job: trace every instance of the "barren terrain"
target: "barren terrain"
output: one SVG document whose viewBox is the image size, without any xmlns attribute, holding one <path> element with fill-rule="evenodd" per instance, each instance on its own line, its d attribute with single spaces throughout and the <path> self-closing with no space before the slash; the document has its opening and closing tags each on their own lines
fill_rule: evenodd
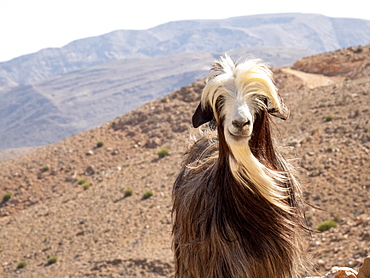
<svg viewBox="0 0 370 278">
<path fill-rule="evenodd" d="M 297 13 L 284 13 L 235 17 L 224 19 L 174 21 L 144 30 L 118 30 L 97 36 L 76 40 L 60 48 L 48 48 L 4 62 L 0 62 L 0 126 L 1 134 L 0 149 L 16 148 L 32 146 L 43 146 L 58 142 L 67 137 L 96 127 L 146 103 L 164 96 L 207 75 L 207 71 L 214 57 L 226 52 L 235 53 L 235 57 L 246 55 L 250 57 L 256 56 L 265 60 L 273 67 L 291 66 L 296 60 L 305 56 L 359 44 L 366 45 L 370 44 L 370 21 L 350 18 L 332 18 L 317 14 Z M 333 66 L 338 60 L 333 56 Z M 319 64 L 315 64 L 321 75 Z"/>
<path fill-rule="evenodd" d="M 148 103 L 97 128 L 69 137 L 62 141 L 0 164 L 0 194 L 11 193 L 11 199 L 0 204 L 0 276 L 7 277 L 173 277 L 173 260 L 171 248 L 171 188 L 179 169 L 191 130 L 190 121 L 205 81 L 200 80 L 161 99 Z M 333 266 L 346 266 L 358 269 L 370 250 L 370 177 L 369 173 L 370 161 L 370 73 L 370 46 L 342 50 L 302 59 L 292 68 L 274 69 L 275 80 L 280 92 L 291 111 L 291 117 L 287 122 L 276 120 L 277 132 L 283 152 L 297 167 L 297 172 L 304 189 L 305 200 L 310 204 L 306 211 L 308 224 L 315 232 L 319 223 L 325 220 L 336 220 L 338 226 L 322 233 L 314 232 L 306 237 L 307 249 L 318 273 L 323 274 Z M 337 61 L 343 70 L 334 72 L 329 70 L 331 58 Z M 163 147 L 169 149 L 169 154 L 161 159 L 156 152 Z M 315 65 L 320 65 L 322 72 L 309 71 Z M 47 263 L 52 255 L 57 257 L 56 263 Z M 132 196 L 125 196 L 126 189 L 132 189 Z M 24 268 L 17 267 L 20 261 L 27 262 Z M 154 194 L 148 198 L 143 197 L 148 190 Z M 88 187 L 78 183 L 83 178 Z M 99 141 L 104 144 L 98 148 Z"/>
</svg>

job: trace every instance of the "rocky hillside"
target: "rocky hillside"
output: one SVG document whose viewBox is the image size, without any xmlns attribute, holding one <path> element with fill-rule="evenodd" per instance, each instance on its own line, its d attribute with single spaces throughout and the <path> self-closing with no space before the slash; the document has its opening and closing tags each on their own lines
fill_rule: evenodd
<svg viewBox="0 0 370 278">
<path fill-rule="evenodd" d="M 309 73 L 322 74 L 328 76 L 345 76 L 352 79 L 357 79 L 369 76 L 370 74 L 370 63 L 369 61 L 370 51 L 368 47 L 352 47 L 341 49 L 328 53 L 324 53 L 313 56 L 305 57 L 294 63 L 292 68 L 301 71 Z"/>
<path fill-rule="evenodd" d="M 205 80 L 198 81 L 158 100 L 150 102 L 99 127 L 70 137 L 58 143 L 38 149 L 31 153 L 0 164 L 0 193 L 3 199 L 0 205 L 0 276 L 13 277 L 173 277 L 173 265 L 170 230 L 171 192 L 173 182 L 179 170 L 189 135 L 191 115 L 195 109 Z M 370 84 L 367 72 L 369 60 L 362 66 L 357 66 L 358 55 L 370 51 L 370 46 L 349 49 L 306 58 L 322 65 L 327 64 L 325 74 L 311 72 L 306 68 L 274 68 L 275 82 L 291 111 L 291 117 L 287 122 L 276 121 L 283 152 L 296 165 L 307 203 L 311 204 L 306 211 L 308 224 L 315 231 L 322 221 L 335 220 L 338 226 L 323 232 L 314 232 L 306 237 L 307 249 L 318 272 L 323 274 L 335 265 L 346 266 L 358 269 L 370 250 L 369 210 L 370 206 L 370 178 L 368 170 L 370 166 Z M 342 66 L 353 62 L 353 69 L 360 68 L 364 74 L 353 75 L 346 73 L 332 74 L 331 63 L 327 63 L 334 54 Z M 160 158 L 157 151 L 163 148 L 169 149 L 169 155 Z M 23 260 L 27 265 L 20 267 Z"/>
<path fill-rule="evenodd" d="M 370 21 L 357 19 L 339 18 L 331 18 L 315 14 L 293 14 L 270 14 L 240 17 L 218 20 L 194 20 L 170 22 L 147 30 L 119 30 L 99 36 L 74 41 L 61 48 L 49 48 L 5 62 L 0 63 L 0 128 L 3 132 L 0 149 L 47 145 L 57 142 L 68 136 L 96 127 L 115 117 L 138 107 L 144 103 L 164 96 L 206 75 L 213 56 L 221 54 L 225 51 L 262 57 L 274 67 L 289 66 L 298 59 L 316 53 L 338 49 L 355 45 L 370 45 Z"/>
<path fill-rule="evenodd" d="M 157 57 L 150 57 L 118 60 L 52 77 L 46 80 L 29 84 L 0 88 L 0 128 L 3 132 L 0 144 L 0 149 L 46 145 L 57 142 L 68 136 L 99 126 L 107 121 L 142 105 L 147 102 L 164 96 L 207 75 L 209 70 L 209 66 L 217 55 L 204 52 L 181 53 Z M 238 57 L 246 53 L 252 56 L 265 58 L 273 65 L 290 65 L 296 60 L 312 53 L 306 50 L 298 50 L 290 48 L 272 47 L 258 47 L 253 49 L 241 49 L 235 52 Z"/>
</svg>

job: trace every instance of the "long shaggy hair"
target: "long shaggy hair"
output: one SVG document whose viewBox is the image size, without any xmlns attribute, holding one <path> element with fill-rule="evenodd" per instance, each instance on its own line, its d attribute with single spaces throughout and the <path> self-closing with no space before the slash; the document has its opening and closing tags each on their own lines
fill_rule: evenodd
<svg viewBox="0 0 370 278">
<path fill-rule="evenodd" d="M 304 228 L 300 185 L 292 174 L 289 165 L 277 151 L 271 132 L 271 114 L 284 119 L 287 117 L 287 110 L 272 81 L 272 74 L 268 67 L 257 60 L 248 60 L 238 64 L 226 56 L 213 64 L 212 72 L 202 94 L 200 103 L 193 116 L 193 126 L 198 127 L 205 124 L 189 149 L 181 171 L 173 186 L 173 247 L 175 255 L 176 277 L 209 278 L 232 277 L 265 278 L 299 278 L 302 263 L 300 231 Z"/>
</svg>

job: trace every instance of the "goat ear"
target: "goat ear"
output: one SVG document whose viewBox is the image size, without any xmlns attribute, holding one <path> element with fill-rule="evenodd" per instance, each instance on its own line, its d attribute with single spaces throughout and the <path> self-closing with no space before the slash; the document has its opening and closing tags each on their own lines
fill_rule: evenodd
<svg viewBox="0 0 370 278">
<path fill-rule="evenodd" d="M 270 108 L 269 110 L 268 108 L 268 113 L 273 116 L 277 117 L 283 120 L 287 120 L 289 117 L 289 110 L 287 114 L 285 112 L 284 114 L 279 111 L 278 109 L 274 108 Z"/>
<path fill-rule="evenodd" d="M 277 117 L 281 119 L 286 120 L 288 119 L 290 115 L 290 111 L 288 107 L 285 104 L 283 100 L 279 94 L 279 100 L 281 109 L 280 110 L 274 107 L 270 108 L 268 108 L 268 113 L 272 115 L 273 116 Z"/>
<path fill-rule="evenodd" d="M 193 115 L 192 120 L 193 127 L 196 128 L 205 123 L 209 122 L 214 118 L 212 109 L 209 107 L 208 107 L 205 109 L 203 109 L 201 104 L 200 102 L 196 110 Z"/>
</svg>

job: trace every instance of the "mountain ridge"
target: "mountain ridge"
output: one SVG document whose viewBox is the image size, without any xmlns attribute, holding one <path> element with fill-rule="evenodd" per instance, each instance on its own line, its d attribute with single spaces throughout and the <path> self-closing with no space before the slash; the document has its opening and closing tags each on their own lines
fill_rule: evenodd
<svg viewBox="0 0 370 278">
<path fill-rule="evenodd" d="M 38 81 L 54 75 L 103 63 L 108 61 L 129 58 L 152 57 L 183 52 L 192 52 L 201 51 L 217 53 L 233 49 L 258 46 L 280 46 L 310 49 L 316 52 L 323 52 L 356 45 L 365 45 L 370 44 L 370 36 L 367 31 L 370 27 L 370 21 L 358 19 L 332 18 L 316 14 L 304 14 L 292 13 L 290 14 L 277 14 L 246 16 L 219 20 L 190 20 L 166 23 L 146 30 L 118 30 L 98 36 L 76 40 L 60 48 L 50 48 L 0 63 L 0 86 L 12 81 L 21 84 Z M 22 74 L 18 74 L 14 69 L 19 66 L 22 70 Z M 200 50 L 198 45 L 201 40 L 203 45 Z M 52 58 L 49 63 L 47 56 Z M 41 68 L 45 68 L 44 74 Z"/>
</svg>

